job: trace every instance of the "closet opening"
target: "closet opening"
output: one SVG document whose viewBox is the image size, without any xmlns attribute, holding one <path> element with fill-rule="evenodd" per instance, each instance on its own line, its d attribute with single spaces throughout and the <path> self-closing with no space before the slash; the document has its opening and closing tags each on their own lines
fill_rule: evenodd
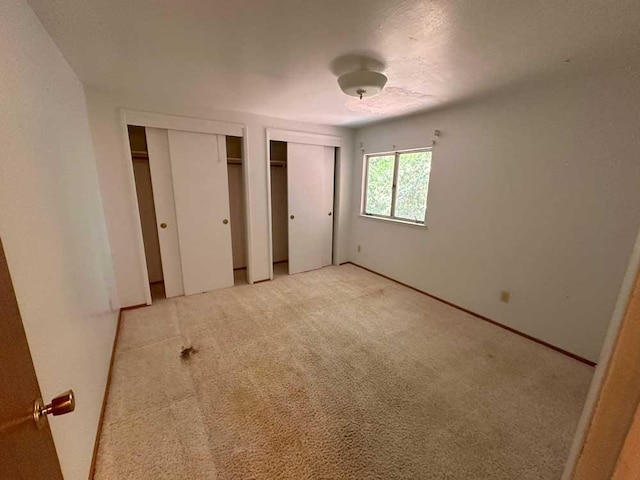
<svg viewBox="0 0 640 480">
<path fill-rule="evenodd" d="M 273 268 L 273 278 L 319 269 L 333 264 L 333 235 L 336 146 L 312 143 L 304 143 L 269 139 L 271 226 L 271 233 Z"/>
<path fill-rule="evenodd" d="M 133 168 L 139 212 L 141 224 L 148 277 L 150 285 L 152 300 L 165 299 L 164 277 L 161 258 L 155 206 L 154 200 L 145 127 L 128 125 L 128 135 L 132 156 Z"/>
<path fill-rule="evenodd" d="M 287 142 L 271 140 L 270 143 L 270 161 L 272 230 L 272 246 L 273 268 L 274 279 L 281 276 L 289 274 L 289 266 L 288 261 L 289 255 L 288 232 L 288 188 L 287 165 Z"/>
<path fill-rule="evenodd" d="M 247 249 L 246 232 L 244 179 L 243 164 L 243 138 L 234 136 L 226 136 L 227 166 L 229 193 L 229 209 L 231 232 L 232 253 L 234 274 L 234 286 L 247 284 Z"/>
<path fill-rule="evenodd" d="M 337 256 L 335 247 L 337 238 L 336 231 L 336 218 L 333 213 L 338 209 L 337 194 L 339 187 L 338 182 L 338 178 L 336 174 L 339 166 L 340 150 L 341 147 L 335 147 L 333 150 L 333 168 L 332 199 L 331 206 L 332 210 L 331 227 L 331 265 L 338 265 L 335 262 Z"/>
</svg>

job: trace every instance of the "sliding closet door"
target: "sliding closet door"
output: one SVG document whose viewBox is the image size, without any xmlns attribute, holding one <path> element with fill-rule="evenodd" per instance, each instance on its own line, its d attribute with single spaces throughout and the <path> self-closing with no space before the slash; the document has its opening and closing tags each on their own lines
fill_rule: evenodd
<svg viewBox="0 0 640 480">
<path fill-rule="evenodd" d="M 174 191 L 183 277 L 185 295 L 196 294 L 230 286 L 234 284 L 233 274 L 231 234 L 229 222 L 229 200 L 225 136 L 169 130 L 168 135 Z"/>
<path fill-rule="evenodd" d="M 334 161 L 335 150 L 333 147 L 288 143 L 287 158 L 289 229 L 289 273 L 292 274 L 320 268 L 331 264 L 332 260 Z"/>
<path fill-rule="evenodd" d="M 184 291 L 175 206 L 167 130 L 154 128 L 145 128 L 149 157 L 149 161 L 152 183 L 152 188 L 156 214 L 161 259 L 166 297 L 169 298 L 184 295 Z"/>
</svg>

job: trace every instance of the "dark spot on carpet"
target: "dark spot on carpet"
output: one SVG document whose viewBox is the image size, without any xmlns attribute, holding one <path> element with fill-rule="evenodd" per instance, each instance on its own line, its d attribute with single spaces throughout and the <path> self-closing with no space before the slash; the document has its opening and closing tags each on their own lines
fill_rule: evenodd
<svg viewBox="0 0 640 480">
<path fill-rule="evenodd" d="M 187 347 L 183 347 L 180 354 L 180 358 L 183 360 L 189 360 L 192 355 L 198 352 L 197 351 L 197 350 L 191 346 Z"/>
</svg>

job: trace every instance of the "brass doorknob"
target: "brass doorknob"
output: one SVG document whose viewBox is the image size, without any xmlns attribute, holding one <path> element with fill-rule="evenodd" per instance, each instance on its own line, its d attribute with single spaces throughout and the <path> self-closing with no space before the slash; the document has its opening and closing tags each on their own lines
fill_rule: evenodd
<svg viewBox="0 0 640 480">
<path fill-rule="evenodd" d="M 160 226 L 162 229 L 166 229 L 167 228 L 167 224 L 165 223 L 161 223 Z"/>
<path fill-rule="evenodd" d="M 290 218 L 292 220 L 295 218 L 294 215 L 291 215 Z"/>
<path fill-rule="evenodd" d="M 53 398 L 50 404 L 45 405 L 41 398 L 36 399 L 34 403 L 33 416 L 36 426 L 40 429 L 44 424 L 44 419 L 47 415 L 51 414 L 55 416 L 61 415 L 75 411 L 75 395 L 72 389 L 67 391 L 62 393 Z"/>
<path fill-rule="evenodd" d="M 224 225 L 228 224 L 228 219 L 224 219 L 223 222 L 223 224 L 226 224 Z"/>
</svg>

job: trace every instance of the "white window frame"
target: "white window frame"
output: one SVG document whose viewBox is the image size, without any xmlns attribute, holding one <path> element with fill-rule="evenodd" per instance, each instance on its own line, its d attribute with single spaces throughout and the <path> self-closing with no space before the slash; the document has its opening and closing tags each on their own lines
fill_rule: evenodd
<svg viewBox="0 0 640 480">
<path fill-rule="evenodd" d="M 399 155 L 407 153 L 432 152 L 432 162 L 433 160 L 433 151 L 432 147 L 423 147 L 393 151 L 369 153 L 364 155 L 363 162 L 362 194 L 361 203 L 360 216 L 367 218 L 416 226 L 426 227 L 426 206 L 425 209 L 425 217 L 424 221 L 416 221 L 400 217 L 394 215 L 396 201 L 397 183 L 399 160 Z M 369 159 L 372 157 L 389 156 L 394 155 L 394 166 L 390 215 L 371 214 L 366 212 L 367 198 L 367 185 L 369 165 Z M 425 204 L 428 205 L 428 184 L 427 186 L 427 195 L 425 199 Z M 429 182 L 431 178 L 431 170 L 429 173 Z"/>
</svg>

